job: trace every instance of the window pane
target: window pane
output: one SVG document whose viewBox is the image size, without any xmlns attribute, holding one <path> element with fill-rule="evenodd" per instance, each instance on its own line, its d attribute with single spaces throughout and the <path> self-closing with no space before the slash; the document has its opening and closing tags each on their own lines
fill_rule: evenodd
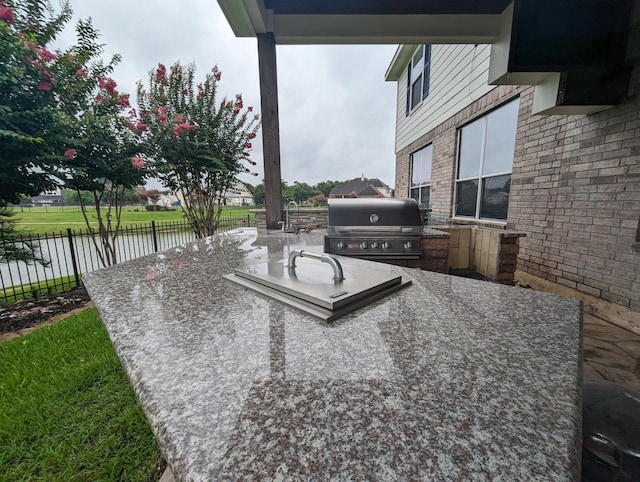
<svg viewBox="0 0 640 482">
<path fill-rule="evenodd" d="M 419 203 L 420 201 L 420 197 L 419 199 L 420 193 L 420 192 L 419 188 L 413 188 L 411 189 L 410 190 L 410 197 L 414 199 Z"/>
<path fill-rule="evenodd" d="M 511 175 L 493 177 L 482 179 L 482 193 L 480 215 L 481 218 L 486 218 L 506 220 L 507 216 Z"/>
<path fill-rule="evenodd" d="M 412 187 L 421 185 L 431 182 L 431 176 L 432 150 L 432 145 L 430 145 L 412 154 L 412 172 L 411 185 Z"/>
<path fill-rule="evenodd" d="M 420 188 L 420 194 L 421 196 L 419 201 L 420 203 L 428 205 L 430 200 L 430 186 L 424 186 Z"/>
<path fill-rule="evenodd" d="M 415 81 L 412 86 L 411 93 L 411 107 L 412 109 L 419 103 L 421 99 L 422 79 L 422 75 L 419 75 Z"/>
<path fill-rule="evenodd" d="M 423 78 L 422 99 L 428 96 L 429 92 L 430 78 L 430 72 L 431 50 L 431 45 L 425 45 L 424 48 L 425 49 L 424 56 L 424 65 Z"/>
<path fill-rule="evenodd" d="M 458 174 L 458 179 L 462 179 L 466 178 L 479 176 L 480 163 L 482 148 L 482 140 L 484 117 L 462 128 L 460 135 L 460 148 Z"/>
<path fill-rule="evenodd" d="M 499 173 L 511 172 L 515 146 L 519 103 L 518 99 L 494 111 L 487 116 L 487 129 L 485 145 L 485 154 L 483 168 L 483 175 L 487 175 Z"/>
<path fill-rule="evenodd" d="M 456 189 L 456 203 L 454 215 L 461 216 L 468 216 L 475 217 L 476 213 L 477 194 L 478 186 L 478 179 L 474 180 L 464 181 L 457 182 Z"/>
</svg>

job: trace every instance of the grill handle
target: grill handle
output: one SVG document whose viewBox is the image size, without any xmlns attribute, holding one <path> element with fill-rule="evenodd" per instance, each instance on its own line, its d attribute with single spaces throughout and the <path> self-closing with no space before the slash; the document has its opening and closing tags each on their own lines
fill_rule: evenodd
<svg viewBox="0 0 640 482">
<path fill-rule="evenodd" d="M 289 254 L 288 261 L 288 268 L 290 272 L 295 271 L 296 266 L 295 261 L 297 257 L 305 257 L 321 261 L 322 262 L 330 264 L 333 269 L 334 275 L 333 279 L 337 282 L 343 281 L 344 277 L 342 267 L 338 260 L 334 257 L 327 254 L 317 254 L 302 250 L 294 250 Z"/>
</svg>

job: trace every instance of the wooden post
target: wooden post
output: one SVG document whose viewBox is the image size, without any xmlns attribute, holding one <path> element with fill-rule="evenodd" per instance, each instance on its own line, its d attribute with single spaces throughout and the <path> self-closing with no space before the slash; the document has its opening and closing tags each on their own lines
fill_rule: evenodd
<svg viewBox="0 0 640 482">
<path fill-rule="evenodd" d="M 265 197 L 267 229 L 280 229 L 278 222 L 282 220 L 282 198 L 278 106 L 276 48 L 274 34 L 270 32 L 257 35 L 261 104 L 263 151 L 265 181 Z"/>
</svg>

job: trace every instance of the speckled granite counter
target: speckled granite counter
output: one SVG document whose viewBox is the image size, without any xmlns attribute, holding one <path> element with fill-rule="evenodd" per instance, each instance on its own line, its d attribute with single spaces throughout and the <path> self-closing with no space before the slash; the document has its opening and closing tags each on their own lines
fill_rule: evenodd
<svg viewBox="0 0 640 482">
<path fill-rule="evenodd" d="M 177 480 L 571 480 L 580 478 L 581 376 L 581 311 L 579 302 L 533 291 L 383 264 L 371 264 L 371 269 L 395 272 L 414 280 L 412 285 L 328 325 L 221 279 L 235 268 L 284 257 L 296 247 L 321 252 L 321 235 L 256 235 L 249 233 L 211 239 L 88 274 L 84 280 Z"/>
</svg>

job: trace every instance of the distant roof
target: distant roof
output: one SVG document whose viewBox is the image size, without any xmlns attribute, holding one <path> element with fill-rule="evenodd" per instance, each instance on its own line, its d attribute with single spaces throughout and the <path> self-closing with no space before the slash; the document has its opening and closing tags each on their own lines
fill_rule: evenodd
<svg viewBox="0 0 640 482">
<path fill-rule="evenodd" d="M 376 188 L 388 188 L 388 186 L 377 178 L 370 179 L 359 177 L 336 185 L 330 192 L 330 196 L 347 196 L 354 192 L 360 195 L 364 195 L 369 196 L 381 194 Z"/>
</svg>

